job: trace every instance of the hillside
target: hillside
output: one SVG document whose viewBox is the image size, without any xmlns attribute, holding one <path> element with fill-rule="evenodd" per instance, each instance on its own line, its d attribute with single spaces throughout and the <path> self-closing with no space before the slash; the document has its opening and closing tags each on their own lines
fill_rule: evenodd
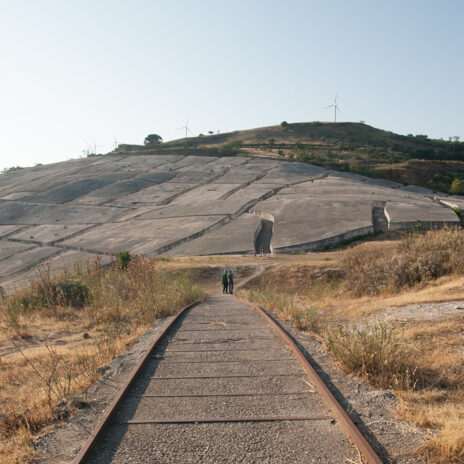
<svg viewBox="0 0 464 464">
<path fill-rule="evenodd" d="M 159 145 L 121 145 L 116 152 L 121 153 L 146 151 L 169 154 L 182 149 L 187 154 L 235 155 L 239 152 L 245 155 L 256 155 L 277 157 L 284 159 L 301 161 L 331 169 L 381 178 L 409 185 L 417 185 L 437 191 L 464 194 L 464 143 L 456 141 L 435 140 L 423 135 L 411 135 L 405 136 L 382 130 L 360 123 L 330 123 L 313 122 L 286 124 L 220 134 L 204 135 L 176 140 Z M 453 182 L 457 179 L 463 181 L 461 185 L 456 181 L 452 189 Z"/>
</svg>

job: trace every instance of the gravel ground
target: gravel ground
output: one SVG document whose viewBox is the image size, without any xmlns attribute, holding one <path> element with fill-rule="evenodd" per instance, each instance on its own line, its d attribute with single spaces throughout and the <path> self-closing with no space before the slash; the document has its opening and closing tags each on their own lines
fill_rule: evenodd
<svg viewBox="0 0 464 464">
<path fill-rule="evenodd" d="M 329 412 L 289 351 L 272 333 L 260 316 L 251 309 L 228 296 L 218 295 L 195 307 L 179 322 L 142 372 L 135 386 L 91 458 L 92 463 L 331 463 L 360 462 L 355 451 L 334 420 L 317 420 L 266 422 L 155 424 L 120 424 L 127 419 L 181 419 L 265 416 L 331 416 Z M 390 392 L 369 390 L 366 385 L 345 375 L 334 366 L 321 344 L 308 335 L 295 330 L 288 323 L 281 323 L 292 335 L 356 423 L 363 429 L 386 463 L 407 464 L 417 462 L 406 454 L 424 442 L 424 435 L 420 430 L 395 419 L 392 414 L 397 402 Z M 90 407 L 77 413 L 69 422 L 36 442 L 36 463 L 70 463 L 97 420 L 157 332 L 168 320 L 147 332 L 132 349 L 111 363 L 103 379 L 89 391 Z M 160 397 L 160 395 L 212 395 L 197 397 Z M 136 395 L 157 395 L 152 397 Z"/>
</svg>

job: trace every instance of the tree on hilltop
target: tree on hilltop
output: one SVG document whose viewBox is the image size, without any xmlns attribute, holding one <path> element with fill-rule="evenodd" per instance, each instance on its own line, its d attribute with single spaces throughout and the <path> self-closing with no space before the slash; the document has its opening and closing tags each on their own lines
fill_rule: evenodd
<svg viewBox="0 0 464 464">
<path fill-rule="evenodd" d="M 148 145 L 153 144 L 158 145 L 162 143 L 162 137 L 157 134 L 151 134 L 147 135 L 144 141 L 144 145 Z"/>
</svg>

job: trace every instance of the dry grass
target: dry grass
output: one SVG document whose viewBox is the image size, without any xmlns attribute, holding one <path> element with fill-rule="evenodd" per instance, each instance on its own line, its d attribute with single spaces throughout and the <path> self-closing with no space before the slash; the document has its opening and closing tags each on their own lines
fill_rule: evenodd
<svg viewBox="0 0 464 464">
<path fill-rule="evenodd" d="M 299 330 L 310 330 L 316 333 L 321 329 L 321 319 L 317 308 L 305 305 L 297 295 L 293 295 L 279 291 L 274 288 L 267 287 L 262 289 L 253 288 L 248 290 L 240 290 L 239 295 L 268 309 L 278 314 L 280 318 L 292 321 Z"/>
<path fill-rule="evenodd" d="M 443 317 L 437 309 L 436 317 L 427 321 L 429 316 L 402 312 L 401 306 L 412 304 L 464 300 L 464 232 L 460 230 L 445 230 L 409 235 L 396 243 L 369 242 L 339 252 L 333 261 L 341 263 L 341 273 L 327 273 L 322 269 L 308 269 L 307 263 L 299 267 L 285 263 L 278 269 L 271 270 L 261 279 L 255 279 L 253 287 L 241 292 L 243 296 L 264 306 L 293 321 L 298 328 L 313 330 L 311 325 L 298 325 L 298 318 L 305 308 L 317 308 L 317 335 L 326 345 L 343 368 L 362 377 L 376 387 L 391 389 L 400 401 L 396 413 L 398 417 L 433 431 L 433 436 L 423 447 L 416 451 L 427 463 L 464 463 L 464 315 L 457 312 Z M 381 322 L 386 307 L 398 307 L 398 321 L 392 315 L 387 322 Z M 370 324 L 366 323 L 367 318 L 373 320 Z M 301 278 L 302 271 L 307 279 Z"/>
<path fill-rule="evenodd" d="M 329 327 L 323 335 L 327 346 L 335 358 L 348 370 L 357 374 L 374 386 L 381 388 L 406 389 L 415 389 L 421 380 L 421 373 L 411 346 L 405 340 L 400 332 L 389 327 L 384 322 L 372 325 L 366 325 L 362 327 L 343 327 L 337 326 Z"/>
<path fill-rule="evenodd" d="M 378 295 L 384 293 L 394 293 L 415 285 L 428 282 L 447 275 L 462 275 L 464 271 L 464 234 L 462 230 L 457 228 L 448 230 L 432 231 L 423 234 L 411 233 L 399 242 L 394 253 L 389 250 L 380 250 L 374 255 L 369 247 L 365 245 L 352 248 L 343 253 L 342 266 L 346 288 L 355 296 L 370 295 Z"/>
<path fill-rule="evenodd" d="M 51 424 L 67 418 L 75 408 L 85 404 L 85 390 L 102 376 L 102 367 L 124 351 L 151 325 L 159 318 L 174 313 L 183 306 L 204 297 L 202 290 L 194 286 L 187 273 L 169 273 L 159 270 L 157 260 L 134 258 L 125 271 L 116 266 L 105 272 L 99 261 L 78 263 L 56 278 L 52 278 L 48 268 L 43 269 L 40 276 L 28 289 L 8 297 L 4 296 L 0 302 L 0 383 L 2 387 L 0 394 L 0 464 L 27 462 L 32 453 L 31 438 Z"/>
</svg>

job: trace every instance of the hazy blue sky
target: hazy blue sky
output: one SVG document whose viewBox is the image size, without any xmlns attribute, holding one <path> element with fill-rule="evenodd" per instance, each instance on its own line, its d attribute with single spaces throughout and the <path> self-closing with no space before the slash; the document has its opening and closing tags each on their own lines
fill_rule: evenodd
<svg viewBox="0 0 464 464">
<path fill-rule="evenodd" d="M 115 141 L 140 144 L 148 133 L 156 132 L 166 140 L 180 137 L 187 118 L 194 135 L 211 130 L 227 131 L 290 122 L 333 119 L 333 112 L 322 108 L 332 103 L 337 90 L 342 121 L 365 121 L 370 125 L 400 133 L 427 134 L 432 137 L 464 136 L 463 112 L 464 59 L 464 0 L 347 1 L 277 0 L 218 1 L 142 0 L 0 0 L 0 167 L 52 162 L 80 156 L 89 144 L 96 143 L 98 152 L 109 152 Z"/>
</svg>

